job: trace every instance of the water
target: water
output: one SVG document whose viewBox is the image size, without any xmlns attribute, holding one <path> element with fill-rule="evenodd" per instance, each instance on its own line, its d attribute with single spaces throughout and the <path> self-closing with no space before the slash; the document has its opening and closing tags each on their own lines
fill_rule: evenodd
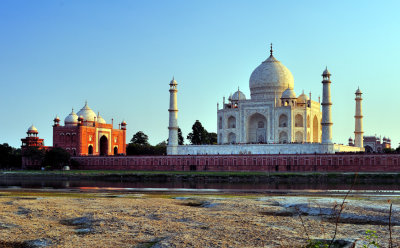
<svg viewBox="0 0 400 248">
<path fill-rule="evenodd" d="M 166 191 L 199 192 L 220 192 L 224 191 L 231 192 L 286 192 L 307 191 L 311 193 L 331 192 L 333 194 L 345 194 L 351 187 L 351 183 L 323 183 L 317 182 L 313 183 L 285 182 L 271 182 L 267 183 L 263 182 L 220 182 L 169 180 L 171 181 L 126 181 L 122 180 L 118 181 L 90 180 L 86 180 L 38 179 L 0 178 L 0 189 L 44 189 L 48 190 L 55 189 L 102 191 L 112 190 L 127 191 Z M 394 194 L 399 195 L 400 189 L 400 184 L 370 183 L 363 182 L 353 186 L 353 190 L 360 193 L 365 192 L 392 195 Z"/>
</svg>

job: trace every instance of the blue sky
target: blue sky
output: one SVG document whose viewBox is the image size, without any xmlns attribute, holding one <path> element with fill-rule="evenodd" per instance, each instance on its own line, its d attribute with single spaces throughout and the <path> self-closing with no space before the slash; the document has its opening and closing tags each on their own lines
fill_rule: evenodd
<svg viewBox="0 0 400 248">
<path fill-rule="evenodd" d="M 321 74 L 326 65 L 332 73 L 333 137 L 336 143 L 345 143 L 354 131 L 354 93 L 359 85 L 363 93 L 364 130 L 366 135 L 391 136 L 393 146 L 397 147 L 400 140 L 398 128 L 400 122 L 398 93 L 400 89 L 399 71 L 400 45 L 399 18 L 400 1 L 394 1 L 206 1 L 71 1 L 35 1 L 1 0 L 0 5 L 0 114 L 1 118 L 0 143 L 8 143 L 13 146 L 20 146 L 20 139 L 26 136 L 26 130 L 33 123 L 39 130 L 39 136 L 45 139 L 46 146 L 52 144 L 52 121 L 57 113 L 62 120 L 70 113 L 72 106 L 77 112 L 84 105 L 85 99 L 93 110 L 100 113 L 108 122 L 114 117 L 114 122 L 128 121 L 128 141 L 136 131 L 143 131 L 149 135 L 151 144 L 155 144 L 167 138 L 169 93 L 168 84 L 173 75 L 178 83 L 179 124 L 186 136 L 195 120 L 200 120 L 208 131 L 216 131 L 216 104 L 239 87 L 249 97 L 248 81 L 251 73 L 269 54 L 269 42 L 274 44 L 274 55 L 294 74 L 296 94 L 311 91 L 314 101 L 322 94 Z"/>
</svg>

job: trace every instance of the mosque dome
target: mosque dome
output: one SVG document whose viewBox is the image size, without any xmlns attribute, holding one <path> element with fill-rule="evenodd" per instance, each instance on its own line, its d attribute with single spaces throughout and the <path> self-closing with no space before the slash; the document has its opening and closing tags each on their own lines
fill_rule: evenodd
<svg viewBox="0 0 400 248">
<path fill-rule="evenodd" d="M 283 91 L 288 88 L 294 88 L 294 81 L 293 76 L 289 69 L 276 59 L 274 57 L 272 53 L 272 45 L 271 48 L 271 54 L 268 59 L 261 63 L 252 73 L 250 77 L 249 84 L 252 99 L 258 99 L 273 100 L 280 97 Z"/>
<path fill-rule="evenodd" d="M 356 92 L 354 93 L 358 94 L 362 94 L 361 90 L 358 88 Z"/>
<path fill-rule="evenodd" d="M 32 125 L 28 128 L 27 133 L 32 134 L 38 134 L 38 132 L 37 128 L 33 125 Z"/>
<path fill-rule="evenodd" d="M 102 124 L 106 124 L 106 122 L 102 117 L 102 115 L 101 117 L 99 113 L 98 112 L 97 118 L 97 122 Z"/>
<path fill-rule="evenodd" d="M 74 111 L 72 108 L 72 112 L 64 119 L 64 122 L 65 126 L 73 126 L 77 125 L 78 121 L 78 115 L 74 113 Z"/>
<path fill-rule="evenodd" d="M 238 88 L 238 92 L 237 90 L 232 96 L 231 99 L 234 101 L 239 101 L 246 100 L 246 97 L 243 92 L 241 92 Z"/>
<path fill-rule="evenodd" d="M 297 101 L 299 103 L 306 103 L 309 99 L 307 95 L 303 92 L 298 98 Z"/>
<path fill-rule="evenodd" d="M 95 121 L 95 118 L 97 118 L 96 114 L 94 112 L 87 104 L 87 101 L 84 106 L 77 114 L 78 116 L 82 116 L 84 121 Z"/>
<path fill-rule="evenodd" d="M 296 98 L 296 94 L 295 94 L 294 90 L 289 87 L 282 93 L 282 97 L 280 98 L 291 99 Z"/>
</svg>

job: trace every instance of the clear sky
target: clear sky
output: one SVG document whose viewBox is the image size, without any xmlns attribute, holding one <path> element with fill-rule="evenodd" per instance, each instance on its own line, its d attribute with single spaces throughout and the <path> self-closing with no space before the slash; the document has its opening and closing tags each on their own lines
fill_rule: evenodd
<svg viewBox="0 0 400 248">
<path fill-rule="evenodd" d="M 142 131 L 149 135 L 151 144 L 155 144 L 167 139 L 169 92 L 169 82 L 174 75 L 178 83 L 179 125 L 186 136 L 195 120 L 200 120 L 208 131 L 216 131 L 216 104 L 239 87 L 249 97 L 249 78 L 251 73 L 269 54 L 269 42 L 274 43 L 274 56 L 288 67 L 294 76 L 296 93 L 311 91 L 314 101 L 322 94 L 321 74 L 326 65 L 332 74 L 332 97 L 333 137 L 335 142 L 347 144 L 348 136 L 354 136 L 354 93 L 359 85 L 363 93 L 364 130 L 366 135 L 379 135 L 392 137 L 392 146 L 397 147 L 400 140 L 399 123 L 400 59 L 400 1 L 244 1 L 233 0 L 165 1 L 102 1 L 80 0 L 72 1 L 42 0 L 38 1 L 1 0 L 0 7 L 0 142 L 18 147 L 32 122 L 37 128 L 46 145 L 52 145 L 52 119 L 58 114 L 63 122 L 73 106 L 77 113 L 86 100 L 94 112 L 99 112 L 109 123 L 113 117 L 115 122 L 128 121 L 128 142 L 135 132 Z"/>
</svg>

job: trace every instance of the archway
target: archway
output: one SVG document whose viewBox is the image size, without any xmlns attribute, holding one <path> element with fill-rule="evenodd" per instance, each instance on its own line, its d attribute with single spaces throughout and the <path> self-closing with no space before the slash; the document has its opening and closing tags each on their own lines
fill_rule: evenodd
<svg viewBox="0 0 400 248">
<path fill-rule="evenodd" d="M 252 143 L 265 143 L 267 140 L 267 119 L 262 115 L 258 113 L 254 113 L 248 120 L 247 141 L 247 142 Z"/>
<path fill-rule="evenodd" d="M 295 117 L 295 127 L 303 127 L 303 116 L 299 114 L 298 113 Z"/>
<path fill-rule="evenodd" d="M 303 141 L 303 133 L 299 131 L 298 130 L 295 134 L 295 142 L 302 143 Z"/>
<path fill-rule="evenodd" d="M 281 116 L 280 114 L 279 121 L 279 127 L 287 127 L 288 119 L 287 115 L 283 114 Z"/>
<path fill-rule="evenodd" d="M 100 143 L 99 148 L 100 146 L 100 156 L 103 156 L 108 155 L 108 141 L 107 137 L 103 135 L 100 139 Z"/>
<path fill-rule="evenodd" d="M 313 121 L 313 141 L 314 143 L 318 143 L 319 141 L 319 128 L 317 116 L 314 116 Z"/>
<path fill-rule="evenodd" d="M 114 147 L 114 155 L 118 155 L 118 147 Z"/>
<path fill-rule="evenodd" d="M 93 155 L 93 146 L 91 145 L 89 145 L 88 149 L 88 153 L 89 155 Z"/>
<path fill-rule="evenodd" d="M 282 131 L 279 135 L 279 143 L 288 143 L 288 135 L 287 133 L 283 131 L 283 133 Z"/>
<path fill-rule="evenodd" d="M 228 128 L 236 128 L 236 118 L 232 116 L 231 115 L 228 119 Z"/>
<path fill-rule="evenodd" d="M 373 148 L 371 146 L 367 145 L 363 148 L 365 148 L 365 152 L 368 153 L 373 153 Z"/>
<path fill-rule="evenodd" d="M 228 138 L 228 143 L 232 144 L 236 143 L 236 134 L 234 133 L 229 133 Z"/>
</svg>

